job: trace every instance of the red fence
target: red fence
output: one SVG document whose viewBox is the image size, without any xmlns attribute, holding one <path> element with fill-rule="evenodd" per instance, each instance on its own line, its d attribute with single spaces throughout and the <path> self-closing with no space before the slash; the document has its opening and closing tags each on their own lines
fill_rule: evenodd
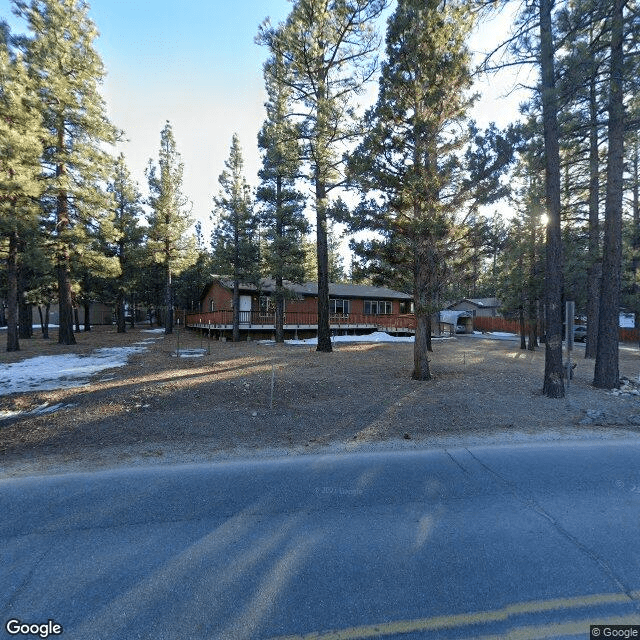
<svg viewBox="0 0 640 640">
<path fill-rule="evenodd" d="M 330 324 L 347 327 L 360 326 L 370 328 L 386 328 L 396 330 L 414 330 L 416 325 L 414 315 L 387 315 L 337 314 L 330 316 Z M 233 325 L 233 312 L 229 310 L 219 311 L 186 313 L 186 326 L 210 326 L 214 328 Z M 275 327 L 275 314 L 258 312 L 240 311 L 240 329 L 254 328 L 263 329 Z M 284 325 L 291 327 L 318 327 L 317 313 L 305 312 L 285 312 Z"/>
<path fill-rule="evenodd" d="M 503 318 L 493 317 L 476 317 L 474 320 L 474 329 L 487 332 L 494 331 L 508 332 L 518 334 L 520 333 L 520 326 L 518 320 L 508 320 Z M 633 328 L 619 328 L 619 340 L 622 342 L 640 342 L 640 330 Z"/>
<path fill-rule="evenodd" d="M 476 317 L 473 320 L 475 330 L 490 332 L 495 331 L 520 334 L 520 326 L 518 320 L 508 320 L 504 318 L 496 317 Z"/>
</svg>

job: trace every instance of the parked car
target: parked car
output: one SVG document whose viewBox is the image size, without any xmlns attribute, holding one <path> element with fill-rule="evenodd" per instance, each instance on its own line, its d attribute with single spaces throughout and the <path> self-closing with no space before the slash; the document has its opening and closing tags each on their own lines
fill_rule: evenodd
<svg viewBox="0 0 640 640">
<path fill-rule="evenodd" d="M 574 342 L 586 342 L 586 338 L 587 330 L 586 326 L 582 325 L 576 325 L 574 328 Z"/>
</svg>

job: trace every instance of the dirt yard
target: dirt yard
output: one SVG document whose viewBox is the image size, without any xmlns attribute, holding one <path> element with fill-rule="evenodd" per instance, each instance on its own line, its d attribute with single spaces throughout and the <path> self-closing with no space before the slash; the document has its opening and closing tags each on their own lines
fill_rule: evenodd
<svg viewBox="0 0 640 640">
<path fill-rule="evenodd" d="M 170 336 L 144 333 L 139 328 L 118 336 L 113 327 L 96 327 L 89 333 L 78 333 L 76 347 L 58 346 L 55 331 L 48 342 L 39 337 L 22 341 L 20 353 L 0 352 L 0 366 L 39 355 L 66 353 L 88 354 L 98 347 L 124 346 L 153 337 L 157 339 L 144 354 L 133 356 L 126 366 L 97 373 L 88 386 L 73 389 L 0 395 L 0 411 L 30 410 L 46 403 L 64 405 L 59 411 L 47 415 L 14 417 L 0 421 L 0 475 L 90 469 L 113 465 L 224 459 L 238 455 L 285 455 L 289 453 L 358 450 L 377 447 L 458 446 L 488 442 L 640 435 L 640 399 L 633 384 L 621 395 L 592 388 L 593 362 L 584 360 L 582 346 L 576 346 L 577 367 L 565 400 L 551 400 L 540 395 L 544 363 L 543 347 L 535 352 L 520 351 L 518 342 L 463 336 L 435 342 L 430 366 L 435 379 L 424 383 L 410 380 L 413 344 L 336 344 L 333 354 L 316 353 L 315 347 L 209 341 L 192 332 L 179 331 Z M 621 349 L 620 373 L 637 382 L 640 362 L 637 346 Z M 204 349 L 203 357 L 176 357 L 177 348 Z"/>
</svg>

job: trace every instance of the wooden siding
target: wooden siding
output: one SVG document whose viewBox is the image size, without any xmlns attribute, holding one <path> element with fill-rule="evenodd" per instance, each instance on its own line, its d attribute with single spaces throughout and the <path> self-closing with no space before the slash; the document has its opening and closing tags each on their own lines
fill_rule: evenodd
<svg viewBox="0 0 640 640">
<path fill-rule="evenodd" d="M 415 318 L 413 314 L 400 314 L 400 300 L 373 296 L 365 300 L 385 300 L 391 302 L 392 314 L 364 314 L 365 299 L 343 296 L 330 296 L 330 300 L 349 300 L 349 314 L 336 314 L 331 316 L 330 321 L 332 328 L 386 329 L 396 331 L 415 331 Z M 186 326 L 220 329 L 229 329 L 232 325 L 232 292 L 216 280 L 210 287 L 202 299 L 202 307 L 200 312 L 186 313 Z M 306 296 L 285 301 L 285 325 L 287 329 L 310 328 L 317 328 L 317 296 Z M 252 303 L 250 312 L 241 312 L 240 324 L 242 329 L 268 329 L 274 327 L 274 314 L 270 312 L 264 313 L 260 311 L 260 293 L 241 291 L 241 295 L 251 295 Z"/>
</svg>

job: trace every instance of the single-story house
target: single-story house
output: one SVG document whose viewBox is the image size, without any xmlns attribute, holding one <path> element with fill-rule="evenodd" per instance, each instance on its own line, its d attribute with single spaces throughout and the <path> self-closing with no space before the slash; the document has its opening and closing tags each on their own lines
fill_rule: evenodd
<svg viewBox="0 0 640 640">
<path fill-rule="evenodd" d="M 452 310 L 467 311 L 471 313 L 471 317 L 495 317 L 499 316 L 500 300 L 494 297 L 489 298 L 464 298 L 457 302 L 447 306 L 447 310 Z"/>
<path fill-rule="evenodd" d="M 113 323 L 113 306 L 99 302 L 92 302 L 89 306 L 89 321 L 91 325 L 109 325 Z M 59 307 L 58 303 L 51 303 L 49 310 L 49 323 L 53 325 L 59 324 Z M 40 312 L 37 305 L 33 305 L 32 310 L 33 324 L 40 324 Z M 83 325 L 85 318 L 85 310 L 84 305 L 78 305 L 77 308 L 79 323 Z M 44 305 L 39 305 L 43 316 L 45 312 Z"/>
<path fill-rule="evenodd" d="M 415 318 L 412 312 L 413 296 L 387 288 L 362 285 L 329 283 L 330 322 L 332 329 L 376 330 L 380 329 L 395 332 L 413 332 L 415 328 Z M 233 321 L 233 281 L 225 277 L 216 277 L 206 287 L 201 297 L 201 311 L 185 315 L 187 326 L 220 330 L 231 330 Z M 262 279 L 259 285 L 242 283 L 240 287 L 240 329 L 245 330 L 274 330 L 275 308 L 274 302 L 275 284 L 274 279 Z M 318 290 L 317 283 L 309 282 L 300 284 L 284 282 L 288 293 L 285 303 L 285 317 L 284 322 L 286 330 L 317 329 L 317 306 Z"/>
</svg>

